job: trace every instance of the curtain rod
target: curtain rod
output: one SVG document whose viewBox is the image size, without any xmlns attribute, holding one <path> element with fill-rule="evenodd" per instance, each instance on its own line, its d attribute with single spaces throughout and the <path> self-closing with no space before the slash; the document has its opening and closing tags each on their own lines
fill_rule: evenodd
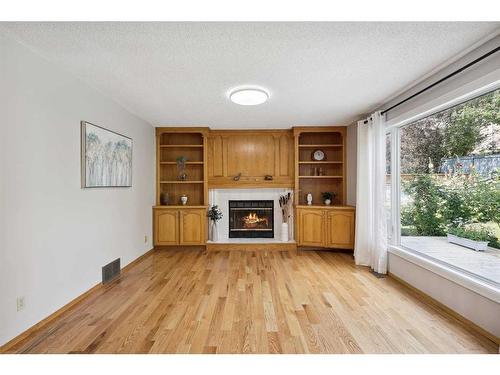
<svg viewBox="0 0 500 375">
<path fill-rule="evenodd" d="M 456 70 L 437 81 L 431 84 L 405 99 L 382 111 L 381 113 L 382 115 L 397 107 L 406 102 L 421 94 L 439 84 L 458 74 L 481 61 L 486 58 L 499 51 L 500 50 L 500 46 L 492 50 L 477 58 L 471 62 Z M 368 123 L 367 119 L 364 124 Z"/>
</svg>

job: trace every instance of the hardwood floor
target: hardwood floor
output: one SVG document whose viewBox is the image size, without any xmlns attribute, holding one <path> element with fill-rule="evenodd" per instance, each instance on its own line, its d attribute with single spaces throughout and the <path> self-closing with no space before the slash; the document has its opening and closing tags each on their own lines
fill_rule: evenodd
<svg viewBox="0 0 500 375">
<path fill-rule="evenodd" d="M 499 352 L 496 344 L 466 328 L 460 322 L 420 300 L 416 295 L 391 278 L 376 278 L 365 267 L 355 267 L 351 255 L 326 251 L 273 252 L 257 251 L 238 251 L 208 252 L 190 249 L 172 249 L 154 251 L 131 267 L 113 284 L 97 291 L 67 312 L 11 348 L 10 352 L 27 353 L 478 353 Z"/>
</svg>

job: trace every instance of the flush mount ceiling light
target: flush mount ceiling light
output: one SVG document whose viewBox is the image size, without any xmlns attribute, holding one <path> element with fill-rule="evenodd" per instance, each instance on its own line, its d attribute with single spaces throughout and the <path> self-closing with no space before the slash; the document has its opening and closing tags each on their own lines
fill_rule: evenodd
<svg viewBox="0 0 500 375">
<path fill-rule="evenodd" d="M 258 88 L 239 88 L 232 91 L 229 96 L 230 100 L 236 104 L 248 106 L 257 105 L 261 104 L 265 102 L 269 99 L 269 94 L 265 90 Z"/>
</svg>

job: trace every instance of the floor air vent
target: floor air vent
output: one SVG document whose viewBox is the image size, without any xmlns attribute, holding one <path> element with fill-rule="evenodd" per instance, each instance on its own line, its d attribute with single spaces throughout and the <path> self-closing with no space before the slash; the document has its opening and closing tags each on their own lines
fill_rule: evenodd
<svg viewBox="0 0 500 375">
<path fill-rule="evenodd" d="M 114 279 L 114 278 L 120 274 L 121 267 L 120 266 L 120 258 L 119 258 L 102 267 L 102 283 L 104 284 L 109 282 Z"/>
</svg>

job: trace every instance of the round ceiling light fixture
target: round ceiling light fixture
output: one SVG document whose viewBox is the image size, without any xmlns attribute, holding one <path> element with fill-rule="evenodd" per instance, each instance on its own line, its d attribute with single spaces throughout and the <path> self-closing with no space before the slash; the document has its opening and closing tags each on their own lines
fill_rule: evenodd
<svg viewBox="0 0 500 375">
<path fill-rule="evenodd" d="M 234 103 L 241 105 L 249 106 L 262 104 L 268 100 L 269 96 L 268 92 L 263 89 L 259 88 L 251 87 L 246 88 L 239 88 L 232 91 L 229 96 L 230 100 Z"/>
</svg>

